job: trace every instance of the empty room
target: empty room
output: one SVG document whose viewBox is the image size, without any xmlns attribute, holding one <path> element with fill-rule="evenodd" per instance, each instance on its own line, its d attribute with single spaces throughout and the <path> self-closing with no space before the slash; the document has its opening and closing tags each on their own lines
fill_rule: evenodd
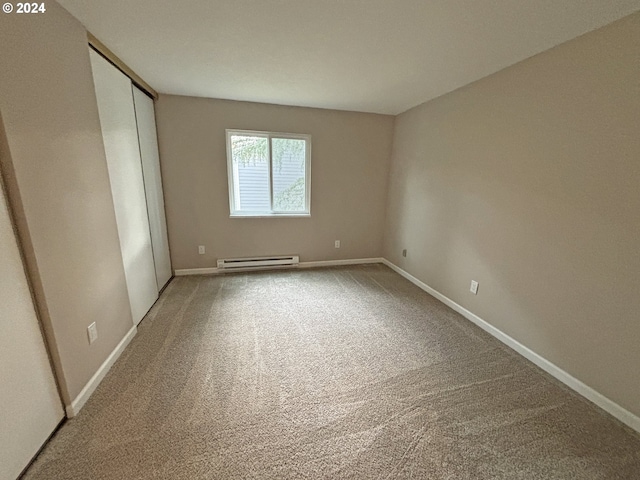
<svg viewBox="0 0 640 480">
<path fill-rule="evenodd" d="M 257 0 L 163 1 L 65 0 L 24 3 L 9 0 L 0 19 L 0 479 L 640 479 L 640 0 Z"/>
</svg>

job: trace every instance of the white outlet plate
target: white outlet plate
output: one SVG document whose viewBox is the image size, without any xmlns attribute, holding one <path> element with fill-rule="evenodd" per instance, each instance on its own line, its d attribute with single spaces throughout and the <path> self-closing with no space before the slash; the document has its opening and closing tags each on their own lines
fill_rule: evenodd
<svg viewBox="0 0 640 480">
<path fill-rule="evenodd" d="M 95 322 L 94 322 L 87 327 L 88 336 L 89 344 L 91 344 L 95 341 L 97 340 L 98 336 L 97 327 Z"/>
<path fill-rule="evenodd" d="M 199 247 L 198 245 L 198 252 L 200 255 L 205 254 L 205 247 L 204 245 L 200 245 Z"/>
<path fill-rule="evenodd" d="M 336 240 L 335 243 L 335 248 L 340 248 L 340 240 Z"/>
<path fill-rule="evenodd" d="M 479 285 L 477 281 L 473 280 L 472 279 L 470 289 L 471 293 L 476 294 L 477 296 L 478 287 Z"/>
</svg>

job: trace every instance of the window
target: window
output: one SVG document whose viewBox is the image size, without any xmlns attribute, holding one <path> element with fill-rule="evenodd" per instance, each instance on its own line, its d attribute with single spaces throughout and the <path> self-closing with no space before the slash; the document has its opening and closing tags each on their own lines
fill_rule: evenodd
<svg viewBox="0 0 640 480">
<path fill-rule="evenodd" d="M 235 130 L 226 130 L 230 210 L 232 216 L 310 216 L 310 135 Z"/>
</svg>

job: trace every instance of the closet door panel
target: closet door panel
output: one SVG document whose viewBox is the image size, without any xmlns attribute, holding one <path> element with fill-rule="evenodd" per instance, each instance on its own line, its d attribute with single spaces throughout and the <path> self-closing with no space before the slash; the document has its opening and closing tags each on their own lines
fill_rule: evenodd
<svg viewBox="0 0 640 480">
<path fill-rule="evenodd" d="M 0 184 L 0 273 L 0 382 L 0 479 L 15 479 L 27 465 L 63 418 L 63 412 L 33 303 L 17 242 L 15 237 L 3 191 Z"/>
<path fill-rule="evenodd" d="M 171 261 L 170 257 L 167 230 L 162 183 L 153 100 L 134 85 L 133 92 L 141 156 L 149 221 L 155 265 L 157 285 L 160 290 L 168 282 L 172 275 Z"/>
<path fill-rule="evenodd" d="M 158 296 L 144 187 L 135 113 L 130 79 L 94 51 L 90 52 L 99 113 L 114 204 L 117 225 L 133 319 L 137 325 L 154 303 Z"/>
</svg>

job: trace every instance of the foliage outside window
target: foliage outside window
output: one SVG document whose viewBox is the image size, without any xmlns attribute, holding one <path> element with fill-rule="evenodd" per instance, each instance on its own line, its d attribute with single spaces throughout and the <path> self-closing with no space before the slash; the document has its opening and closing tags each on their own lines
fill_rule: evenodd
<svg viewBox="0 0 640 480">
<path fill-rule="evenodd" d="M 310 216 L 310 136 L 306 135 L 236 130 L 227 130 L 227 151 L 230 209 L 231 216 Z"/>
</svg>

